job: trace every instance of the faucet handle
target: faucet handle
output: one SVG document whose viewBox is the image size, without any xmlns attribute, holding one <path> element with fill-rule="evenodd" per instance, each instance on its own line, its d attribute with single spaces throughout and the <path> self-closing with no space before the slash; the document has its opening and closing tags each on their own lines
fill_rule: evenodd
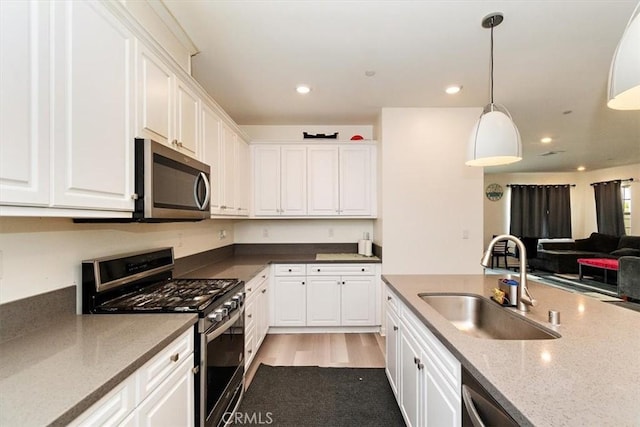
<svg viewBox="0 0 640 427">
<path fill-rule="evenodd" d="M 532 297 L 527 287 L 522 289 L 525 291 L 527 301 L 526 302 L 533 307 L 538 305 L 536 304 L 538 303 L 536 299 Z"/>
</svg>

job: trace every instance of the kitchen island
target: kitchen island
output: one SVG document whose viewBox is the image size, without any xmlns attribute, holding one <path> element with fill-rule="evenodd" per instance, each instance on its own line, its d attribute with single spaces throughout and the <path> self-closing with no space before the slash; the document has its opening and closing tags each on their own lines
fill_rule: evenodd
<svg viewBox="0 0 640 427">
<path fill-rule="evenodd" d="M 589 425 L 640 426 L 640 313 L 582 295 L 561 290 L 530 280 L 529 289 L 539 304 L 527 313 L 518 313 L 560 334 L 562 338 L 546 340 L 496 340 L 471 337 L 460 331 L 417 295 L 426 292 L 452 292 L 478 294 L 489 298 L 499 276 L 469 275 L 384 275 L 383 279 L 388 286 L 461 363 L 493 396 L 519 424 L 542 426 L 585 426 Z M 561 312 L 561 324 L 555 327 L 548 322 L 548 310 L 555 310 Z"/>
</svg>

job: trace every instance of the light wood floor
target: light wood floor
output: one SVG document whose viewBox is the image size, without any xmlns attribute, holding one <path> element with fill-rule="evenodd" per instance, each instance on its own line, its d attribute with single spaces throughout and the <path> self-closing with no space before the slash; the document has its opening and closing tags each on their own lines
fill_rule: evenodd
<svg viewBox="0 0 640 427">
<path fill-rule="evenodd" d="M 383 368 L 385 364 L 385 338 L 376 333 L 321 333 L 317 334 L 274 334 L 266 336 L 245 377 L 248 388 L 260 363 L 273 366 L 301 366 Z"/>
</svg>

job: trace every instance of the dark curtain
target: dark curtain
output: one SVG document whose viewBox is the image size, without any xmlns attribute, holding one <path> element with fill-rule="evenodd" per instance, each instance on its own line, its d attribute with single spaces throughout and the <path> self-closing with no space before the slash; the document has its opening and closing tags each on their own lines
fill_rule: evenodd
<svg viewBox="0 0 640 427">
<path fill-rule="evenodd" d="M 510 234 L 521 237 L 534 238 L 546 238 L 571 237 L 570 187 L 566 185 L 547 186 L 537 185 L 511 185 Z"/>
<path fill-rule="evenodd" d="M 546 187 L 548 208 L 547 227 L 547 237 L 550 238 L 572 237 L 571 219 L 570 186 L 565 185 Z"/>
<path fill-rule="evenodd" d="M 607 182 L 593 183 L 596 208 L 597 228 L 599 233 L 617 236 L 621 236 L 625 234 L 622 199 L 621 194 L 621 180 Z"/>
</svg>

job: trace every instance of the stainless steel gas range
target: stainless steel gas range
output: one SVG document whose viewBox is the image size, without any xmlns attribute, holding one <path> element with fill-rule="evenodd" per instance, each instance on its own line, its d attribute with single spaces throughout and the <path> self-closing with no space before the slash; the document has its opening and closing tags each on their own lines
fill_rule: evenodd
<svg viewBox="0 0 640 427">
<path fill-rule="evenodd" d="M 244 378 L 244 282 L 237 279 L 173 279 L 174 254 L 172 248 L 160 248 L 155 250 L 118 255 L 83 261 L 82 266 L 82 297 L 83 313 L 178 313 L 192 312 L 198 314 L 198 323 L 194 329 L 195 339 L 195 420 L 198 427 L 223 426 L 231 418 L 242 398 Z"/>
</svg>

